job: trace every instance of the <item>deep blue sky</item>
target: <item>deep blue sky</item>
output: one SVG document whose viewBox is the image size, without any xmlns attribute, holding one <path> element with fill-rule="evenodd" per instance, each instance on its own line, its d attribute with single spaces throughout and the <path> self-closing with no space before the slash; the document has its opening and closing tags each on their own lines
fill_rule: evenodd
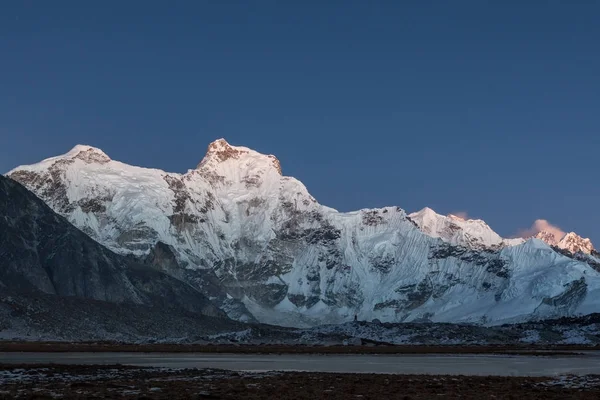
<svg viewBox="0 0 600 400">
<path fill-rule="evenodd" d="M 442 213 L 465 211 L 471 216 L 484 219 L 501 234 L 509 235 L 543 217 L 566 230 L 574 230 L 600 244 L 600 181 L 600 1 L 226 1 L 5 1 L 0 16 L 0 171 L 66 152 L 78 142 L 99 147 L 115 160 L 179 172 L 195 167 L 211 141 L 217 138 L 279 156 L 285 174 L 298 177 L 321 203 L 343 210 L 396 204 L 412 212 L 427 205 Z"/>
</svg>

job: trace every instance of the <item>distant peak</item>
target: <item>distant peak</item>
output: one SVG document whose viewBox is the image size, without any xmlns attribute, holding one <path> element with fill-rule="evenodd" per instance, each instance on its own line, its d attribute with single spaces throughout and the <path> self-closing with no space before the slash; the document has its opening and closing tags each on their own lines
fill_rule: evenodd
<svg viewBox="0 0 600 400">
<path fill-rule="evenodd" d="M 71 155 L 75 155 L 80 152 L 84 151 L 89 152 L 93 152 L 98 153 L 105 154 L 104 151 L 99 148 L 93 146 L 81 144 L 77 144 L 66 154 Z"/>
<path fill-rule="evenodd" d="M 197 168 L 200 168 L 212 162 L 215 163 L 220 163 L 226 161 L 230 159 L 239 159 L 244 153 L 248 153 L 248 149 L 243 148 L 239 147 L 231 146 L 225 139 L 221 138 L 216 140 L 209 144 L 207 151 L 203 159 Z"/>
<path fill-rule="evenodd" d="M 89 145 L 80 144 L 76 144 L 67 154 L 74 154 L 78 153 L 82 151 L 91 151 L 103 153 L 104 152 L 100 149 Z"/>
<path fill-rule="evenodd" d="M 550 245 L 557 245 L 558 243 L 562 238 L 562 237 L 554 233 L 554 232 L 543 230 L 532 236 L 533 238 L 541 240 L 545 242 Z"/>
<path fill-rule="evenodd" d="M 434 210 L 428 207 L 424 207 L 424 208 L 416 212 L 410 214 L 409 216 L 413 217 L 426 216 L 442 216 L 438 214 L 434 211 Z"/>
<path fill-rule="evenodd" d="M 562 234 L 550 231 L 541 231 L 532 237 L 541 240 L 551 246 L 554 246 L 568 251 L 574 254 L 579 252 L 589 254 L 595 251 L 594 247 L 590 239 L 584 238 L 574 232 L 570 232 L 565 234 L 563 232 Z"/>
<path fill-rule="evenodd" d="M 10 175 L 22 170 L 33 171 L 48 168 L 57 164 L 68 165 L 73 163 L 77 160 L 80 160 L 87 164 L 105 164 L 112 161 L 101 149 L 91 146 L 78 144 L 66 153 L 45 159 L 37 163 L 29 165 L 22 165 L 15 168 L 8 172 L 6 175 Z"/>
<path fill-rule="evenodd" d="M 197 167 L 197 169 L 203 168 L 210 165 L 215 166 L 221 163 L 231 160 L 239 160 L 245 157 L 250 157 L 263 159 L 267 160 L 270 165 L 275 168 L 280 175 L 282 175 L 280 162 L 275 156 L 262 154 L 248 148 L 239 146 L 233 146 L 224 139 L 220 138 L 209 144 L 205 157 L 203 159 Z"/>
<path fill-rule="evenodd" d="M 588 254 L 592 253 L 595 249 L 590 239 L 582 237 L 574 232 L 568 232 L 558 243 L 558 247 L 568 250 L 573 253 L 581 252 Z"/>
<path fill-rule="evenodd" d="M 218 151 L 221 149 L 231 148 L 232 146 L 223 138 L 221 138 L 216 140 L 209 144 L 208 151 L 209 152 L 214 151 Z"/>
<path fill-rule="evenodd" d="M 421 231 L 430 236 L 436 238 L 440 238 L 444 241 L 454 245 L 464 246 L 471 248 L 491 248 L 496 249 L 522 243 L 521 239 L 512 241 L 504 239 L 490 228 L 482 219 L 471 219 L 464 213 L 458 213 L 443 215 L 437 213 L 429 207 L 425 207 L 419 211 L 408 215 L 412 222 L 414 222 Z"/>
<path fill-rule="evenodd" d="M 79 159 L 87 163 L 98 163 L 103 164 L 111 161 L 110 157 L 100 149 L 92 146 L 78 144 L 71 149 L 64 157 L 74 159 L 74 158 Z"/>
<path fill-rule="evenodd" d="M 459 215 L 455 214 L 449 214 L 445 216 L 441 214 L 439 214 L 434 210 L 428 207 L 424 207 L 424 208 L 417 212 L 411 214 L 408 216 L 415 217 L 428 218 L 447 219 L 457 221 L 459 221 L 484 222 L 480 220 L 475 220 L 468 218 L 466 214 Z"/>
</svg>

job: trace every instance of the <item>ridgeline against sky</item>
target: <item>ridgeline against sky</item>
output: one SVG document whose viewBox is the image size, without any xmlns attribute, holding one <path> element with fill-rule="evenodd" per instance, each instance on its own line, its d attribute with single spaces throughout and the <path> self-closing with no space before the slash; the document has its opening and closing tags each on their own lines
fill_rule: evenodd
<svg viewBox="0 0 600 400">
<path fill-rule="evenodd" d="M 428 4 L 424 2 L 332 2 L 324 5 L 229 2 L 195 2 L 173 5 L 163 2 L 108 2 L 95 4 L 74 2 L 15 2 L 4 6 L 0 18 L 1 89 L 0 98 L 1 172 L 60 153 L 78 143 L 94 145 L 126 163 L 182 172 L 197 165 L 208 143 L 219 137 L 279 157 L 286 175 L 298 177 L 322 203 L 344 210 L 397 204 L 410 212 L 429 206 L 438 211 L 485 219 L 496 231 L 508 237 L 541 218 L 567 231 L 574 230 L 600 244 L 598 165 L 600 90 L 600 52 L 596 51 L 600 37 L 600 4 L 498 2 L 495 6 L 474 1 Z"/>
</svg>

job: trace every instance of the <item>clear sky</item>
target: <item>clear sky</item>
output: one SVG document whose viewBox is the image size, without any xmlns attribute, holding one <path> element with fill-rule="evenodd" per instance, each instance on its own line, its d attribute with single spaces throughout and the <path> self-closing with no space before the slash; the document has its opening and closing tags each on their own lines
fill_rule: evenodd
<svg viewBox="0 0 600 400">
<path fill-rule="evenodd" d="M 211 141 L 222 136 L 231 143 L 274 154 L 281 160 L 284 174 L 298 177 L 321 203 L 341 210 L 396 205 L 413 212 L 427 205 L 441 213 L 460 212 L 486 220 L 499 234 L 510 236 L 539 218 L 592 238 L 600 248 L 600 158 L 600 1 L 333 1 L 58 1 L 7 0 L 0 13 L 0 171 L 66 152 L 77 143 L 98 146 L 115 160 L 181 173 L 196 166 Z"/>
</svg>

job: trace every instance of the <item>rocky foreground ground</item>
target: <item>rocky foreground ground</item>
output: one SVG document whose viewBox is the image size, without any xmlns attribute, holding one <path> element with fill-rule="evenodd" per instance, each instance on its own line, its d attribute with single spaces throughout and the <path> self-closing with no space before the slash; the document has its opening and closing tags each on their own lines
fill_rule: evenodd
<svg viewBox="0 0 600 400">
<path fill-rule="evenodd" d="M 547 378 L 448 376 L 361 374 L 268 372 L 262 373 L 244 373 L 210 369 L 169 369 L 116 366 L 14 365 L 0 365 L 0 399 L 81 399 L 85 398 L 180 399 L 321 399 L 430 399 L 434 398 L 505 399 L 600 399 L 600 376 L 567 376 Z"/>
</svg>

